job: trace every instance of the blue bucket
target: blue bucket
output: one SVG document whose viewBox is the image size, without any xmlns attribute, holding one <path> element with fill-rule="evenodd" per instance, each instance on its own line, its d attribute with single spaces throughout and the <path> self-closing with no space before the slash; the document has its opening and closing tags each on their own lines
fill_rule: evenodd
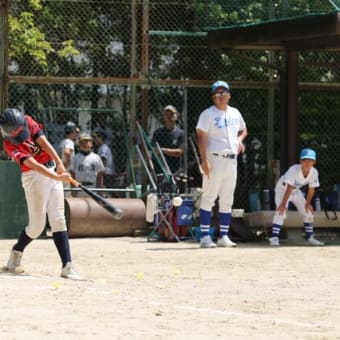
<svg viewBox="0 0 340 340">
<path fill-rule="evenodd" d="M 183 199 L 183 201 L 182 205 L 177 208 L 177 223 L 179 226 L 184 225 L 191 225 L 193 221 L 193 217 L 194 201 L 193 199 Z"/>
</svg>

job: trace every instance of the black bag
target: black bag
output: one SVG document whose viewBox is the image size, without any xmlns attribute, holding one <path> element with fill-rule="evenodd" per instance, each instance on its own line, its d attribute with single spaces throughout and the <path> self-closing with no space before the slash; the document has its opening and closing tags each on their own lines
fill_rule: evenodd
<svg viewBox="0 0 340 340">
<path fill-rule="evenodd" d="M 332 190 L 326 191 L 319 191 L 320 200 L 324 210 L 327 219 L 333 220 L 337 220 L 337 214 L 336 209 L 337 211 L 337 205 L 338 191 L 333 189 Z"/>
</svg>

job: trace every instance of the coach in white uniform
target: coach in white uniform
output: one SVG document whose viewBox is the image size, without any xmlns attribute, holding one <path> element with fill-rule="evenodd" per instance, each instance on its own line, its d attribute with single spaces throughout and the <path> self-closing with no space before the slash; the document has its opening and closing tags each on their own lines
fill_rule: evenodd
<svg viewBox="0 0 340 340">
<path fill-rule="evenodd" d="M 200 207 L 200 220 L 201 236 L 200 246 L 203 248 L 212 248 L 216 247 L 209 235 L 209 230 L 211 219 L 211 210 L 217 197 L 219 197 L 219 211 L 220 233 L 217 245 L 221 247 L 234 247 L 237 245 L 230 240 L 228 236 L 231 217 L 231 211 L 234 198 L 234 193 L 237 177 L 237 155 L 244 152 L 244 146 L 243 141 L 247 135 L 247 130 L 245 122 L 240 112 L 235 108 L 228 105 L 231 97 L 229 84 L 224 81 L 217 81 L 211 86 L 213 105 L 201 113 L 196 128 L 197 132 L 198 144 L 201 158 L 203 175 L 203 190 Z"/>
</svg>

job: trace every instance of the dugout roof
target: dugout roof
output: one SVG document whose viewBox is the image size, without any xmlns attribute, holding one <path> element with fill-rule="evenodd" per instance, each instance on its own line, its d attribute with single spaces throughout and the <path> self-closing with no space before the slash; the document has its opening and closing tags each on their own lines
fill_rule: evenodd
<svg viewBox="0 0 340 340">
<path fill-rule="evenodd" d="M 340 49 L 340 12 L 332 12 L 332 13 L 312 15 L 273 21 L 264 22 L 256 24 L 245 24 L 221 28 L 209 31 L 207 36 L 208 46 L 214 49 L 243 49 L 252 50 L 256 49 L 298 51 L 328 49 L 335 50 Z"/>
</svg>

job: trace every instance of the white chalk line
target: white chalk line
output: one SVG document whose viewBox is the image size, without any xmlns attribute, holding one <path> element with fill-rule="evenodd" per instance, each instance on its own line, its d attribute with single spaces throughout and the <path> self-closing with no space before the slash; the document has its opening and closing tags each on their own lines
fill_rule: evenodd
<svg viewBox="0 0 340 340">
<path fill-rule="evenodd" d="M 334 328 L 334 325 L 315 323 L 305 322 L 301 322 L 293 320 L 275 318 L 271 315 L 266 315 L 258 313 L 249 313 L 243 312 L 227 311 L 205 308 L 199 308 L 191 306 L 185 306 L 177 305 L 176 308 L 178 309 L 197 312 L 204 313 L 216 314 L 226 316 L 231 316 L 252 319 L 259 321 L 260 319 L 263 321 L 270 321 L 271 323 L 282 324 L 287 324 L 302 327 L 313 327 L 311 328 L 329 327 Z"/>
<path fill-rule="evenodd" d="M 43 279 L 48 280 L 59 280 L 63 282 L 85 282 L 92 283 L 95 281 L 88 279 L 83 279 L 73 280 L 64 278 L 60 276 L 45 275 L 39 274 L 29 274 L 23 273 L 17 274 L 6 272 L 0 272 L 0 276 L 2 280 L 3 279 L 6 278 L 11 280 L 15 279 L 20 280 L 39 280 Z"/>
</svg>

